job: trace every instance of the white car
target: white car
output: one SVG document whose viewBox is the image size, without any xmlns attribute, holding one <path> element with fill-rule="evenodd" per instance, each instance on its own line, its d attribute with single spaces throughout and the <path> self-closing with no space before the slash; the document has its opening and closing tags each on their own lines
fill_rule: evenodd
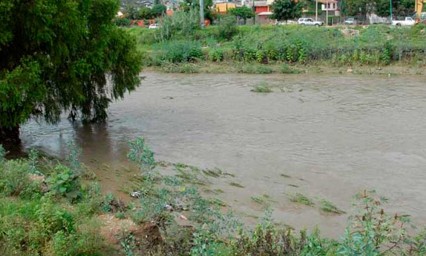
<svg viewBox="0 0 426 256">
<path fill-rule="evenodd" d="M 344 22 L 345 25 L 355 25 L 357 24 L 356 20 L 352 17 L 348 17 Z"/>
<path fill-rule="evenodd" d="M 415 25 L 416 22 L 415 21 L 412 17 L 405 17 L 405 19 L 403 20 L 392 20 L 392 25 L 399 26 L 411 26 Z"/>
<path fill-rule="evenodd" d="M 148 28 L 151 29 L 158 29 L 160 26 L 158 24 L 154 23 L 155 24 L 150 24 Z"/>
<path fill-rule="evenodd" d="M 322 26 L 323 24 L 323 22 L 321 21 L 315 21 L 311 18 L 299 18 L 297 22 L 299 22 L 297 23 L 301 25 L 316 26 Z"/>
</svg>

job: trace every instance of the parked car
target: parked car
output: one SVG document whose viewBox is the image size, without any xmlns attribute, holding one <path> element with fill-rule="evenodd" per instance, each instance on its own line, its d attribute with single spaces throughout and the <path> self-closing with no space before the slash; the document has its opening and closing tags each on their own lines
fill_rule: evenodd
<svg viewBox="0 0 426 256">
<path fill-rule="evenodd" d="M 148 28 L 151 29 L 158 29 L 160 27 L 159 24 L 153 23 L 155 24 L 150 24 Z"/>
<path fill-rule="evenodd" d="M 354 17 L 348 17 L 344 22 L 345 25 L 356 25 L 357 23 L 357 22 Z"/>
<path fill-rule="evenodd" d="M 299 22 L 297 23 L 301 25 L 316 26 L 322 26 L 323 24 L 323 22 L 321 21 L 315 21 L 311 18 L 299 18 L 297 22 Z"/>
<path fill-rule="evenodd" d="M 277 20 L 276 25 L 286 25 L 297 24 L 297 22 L 293 20 L 289 20 L 285 21 L 278 21 Z"/>
<path fill-rule="evenodd" d="M 392 25 L 399 26 L 411 26 L 415 25 L 416 22 L 415 21 L 412 17 L 405 17 L 405 19 L 403 20 L 392 20 Z"/>
</svg>

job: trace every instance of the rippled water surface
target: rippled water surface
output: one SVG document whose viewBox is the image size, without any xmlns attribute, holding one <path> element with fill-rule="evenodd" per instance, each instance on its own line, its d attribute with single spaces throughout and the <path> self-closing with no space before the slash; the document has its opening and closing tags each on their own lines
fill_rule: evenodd
<svg viewBox="0 0 426 256">
<path fill-rule="evenodd" d="M 23 141 L 27 147 L 36 146 L 52 154 L 63 156 L 67 141 L 75 140 L 83 150 L 85 164 L 113 170 L 114 174 L 103 172 L 97 173 L 106 188 L 125 184 L 126 180 L 123 169 L 128 140 L 143 135 L 155 151 L 157 159 L 185 163 L 205 168 L 219 168 L 235 175 L 234 180 L 245 187 L 240 189 L 222 181 L 212 185 L 226 192 L 218 196 L 240 212 L 248 216 L 259 214 L 263 209 L 252 200 L 252 196 L 269 195 L 273 203 L 275 219 L 296 227 L 320 225 L 325 234 L 333 236 L 343 231 L 347 215 L 331 216 L 321 213 L 317 207 L 307 207 L 292 203 L 288 199 L 288 194 L 300 192 L 316 200 L 327 199 L 350 213 L 352 196 L 362 189 L 376 189 L 378 193 L 390 199 L 390 210 L 411 214 L 417 224 L 426 224 L 426 109 L 426 80 L 425 76 L 405 77 L 369 76 L 347 75 L 342 76 L 308 75 L 270 75 L 208 74 L 184 75 L 153 73 L 145 73 L 146 78 L 139 89 L 118 102 L 112 104 L 109 111 L 110 118 L 107 124 L 95 126 L 72 125 L 65 120 L 55 126 L 32 122 L 22 128 Z M 274 86 L 274 92 L 267 94 L 252 93 L 249 89 L 263 83 Z"/>
</svg>

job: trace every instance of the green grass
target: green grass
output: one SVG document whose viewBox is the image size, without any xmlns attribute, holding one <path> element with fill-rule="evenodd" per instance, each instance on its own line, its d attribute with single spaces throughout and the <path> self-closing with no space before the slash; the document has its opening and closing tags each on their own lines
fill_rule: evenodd
<svg viewBox="0 0 426 256">
<path fill-rule="evenodd" d="M 258 85 L 254 87 L 251 91 L 257 93 L 270 93 L 274 91 L 269 87 L 269 86 L 265 84 L 260 84 L 262 85 Z"/>
<path fill-rule="evenodd" d="M 150 30 L 142 28 L 131 28 L 126 30 L 137 38 L 138 47 L 144 54 L 144 61 L 145 65 L 161 66 L 161 60 L 165 60 L 182 65 L 187 65 L 182 60 L 217 62 L 232 62 L 237 65 L 236 72 L 255 74 L 268 74 L 274 72 L 279 72 L 285 74 L 295 74 L 303 72 L 300 68 L 295 68 L 293 64 L 314 64 L 320 61 L 324 61 L 335 66 L 363 65 L 382 66 L 397 62 L 407 64 L 426 65 L 426 33 L 423 32 L 426 26 L 420 25 L 410 28 L 395 29 L 388 26 L 375 25 L 364 28 L 356 28 L 359 32 L 358 36 L 347 36 L 343 33 L 344 27 L 324 27 L 318 28 L 295 26 L 238 26 L 238 33 L 228 39 L 220 38 L 217 25 L 203 30 L 194 29 L 184 35 L 178 33 L 165 41 L 160 41 L 159 31 Z M 195 68 L 187 66 L 183 69 L 173 68 L 165 68 L 165 72 L 176 72 L 193 73 Z M 276 69 L 270 68 L 268 64 L 278 64 L 282 66 Z"/>
<path fill-rule="evenodd" d="M 314 202 L 306 196 L 300 193 L 296 193 L 294 194 L 290 194 L 289 197 L 290 201 L 296 203 L 305 205 L 309 206 L 313 206 L 314 204 Z"/>
<path fill-rule="evenodd" d="M 331 202 L 324 199 L 320 201 L 320 205 L 319 207 L 321 211 L 328 213 L 340 214 L 344 214 L 346 212 L 338 208 Z"/>
</svg>

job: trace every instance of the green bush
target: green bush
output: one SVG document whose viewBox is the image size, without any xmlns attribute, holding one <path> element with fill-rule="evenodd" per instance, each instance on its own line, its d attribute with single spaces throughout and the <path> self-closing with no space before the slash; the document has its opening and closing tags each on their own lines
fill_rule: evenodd
<svg viewBox="0 0 426 256">
<path fill-rule="evenodd" d="M 46 180 L 48 186 L 51 193 L 53 193 L 56 195 L 65 196 L 73 200 L 77 199 L 81 197 L 79 180 L 77 174 L 76 176 L 72 170 L 69 167 L 59 164 L 54 168 L 54 172 L 50 174 L 50 175 Z"/>
<path fill-rule="evenodd" d="M 131 22 L 129 19 L 125 18 L 116 18 L 115 20 L 114 18 L 114 23 L 118 26 L 127 27 L 125 26 L 130 26 Z"/>
<path fill-rule="evenodd" d="M 193 35 L 200 28 L 199 21 L 199 12 L 194 8 L 187 12 L 183 11 L 177 11 L 171 16 L 167 16 L 162 19 L 160 28 L 157 34 L 157 40 L 162 41 L 168 40 L 173 38 L 173 37 L 181 39 L 187 38 Z"/>
<path fill-rule="evenodd" d="M 208 55 L 208 59 L 211 61 L 216 62 L 220 62 L 224 60 L 224 53 L 222 49 L 218 48 L 214 48 L 210 50 L 209 49 Z"/>
<path fill-rule="evenodd" d="M 154 64 L 159 65 L 163 62 L 177 63 L 194 61 L 198 59 L 202 59 L 204 55 L 202 51 L 201 44 L 197 42 L 193 41 L 172 41 L 170 42 L 161 43 L 158 47 L 157 54 L 153 57 Z"/>
<path fill-rule="evenodd" d="M 30 198 L 39 196 L 41 194 L 40 183 L 35 181 L 30 180 L 29 176 L 30 172 L 30 166 L 28 162 L 21 160 L 10 160 L 0 164 L 0 193 L 6 196 L 18 196 L 26 198 Z"/>
<path fill-rule="evenodd" d="M 230 16 L 224 16 L 220 18 L 218 28 L 218 38 L 224 40 L 230 40 L 233 36 L 237 34 L 238 30 L 237 31 L 236 21 L 236 17 L 232 15 L 228 15 Z"/>
</svg>

